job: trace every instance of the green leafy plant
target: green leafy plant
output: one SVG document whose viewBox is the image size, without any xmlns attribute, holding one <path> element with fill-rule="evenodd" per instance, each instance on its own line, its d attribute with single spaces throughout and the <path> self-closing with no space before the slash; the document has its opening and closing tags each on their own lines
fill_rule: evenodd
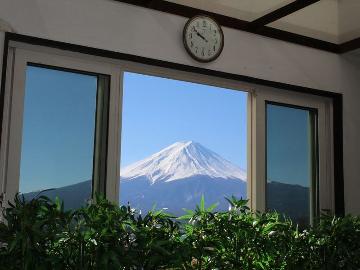
<svg viewBox="0 0 360 270">
<path fill-rule="evenodd" d="M 60 236 L 70 222 L 71 218 L 71 212 L 64 211 L 63 204 L 57 199 L 54 203 L 45 197 L 41 196 L 26 202 L 24 198 L 20 196 L 16 196 L 13 203 L 9 202 L 9 207 L 2 212 L 6 223 L 0 223 L 0 245 L 1 243 L 0 256 L 1 262 L 0 267 L 6 267 L 3 269 L 50 269 L 51 266 L 56 264 L 56 258 L 51 258 L 50 252 L 59 240 Z"/>
<path fill-rule="evenodd" d="M 143 215 L 128 205 L 119 207 L 98 196 L 93 203 L 73 211 L 65 211 L 61 200 L 52 201 L 45 197 L 39 196 L 27 202 L 19 195 L 3 212 L 4 220 L 0 225 L 0 269 L 103 269 L 144 270 L 165 269 L 169 270 L 262 269 L 307 269 L 311 270 L 342 269 L 360 269 L 360 218 L 355 216 L 335 217 L 327 214 L 322 216 L 319 222 L 311 228 L 302 231 L 290 220 L 276 213 L 261 213 L 249 211 L 246 200 L 239 200 L 234 197 L 228 198 L 229 211 L 216 212 L 216 203 L 207 207 L 203 196 L 195 210 L 185 210 L 185 215 L 177 218 L 161 210 L 154 209 Z"/>
</svg>

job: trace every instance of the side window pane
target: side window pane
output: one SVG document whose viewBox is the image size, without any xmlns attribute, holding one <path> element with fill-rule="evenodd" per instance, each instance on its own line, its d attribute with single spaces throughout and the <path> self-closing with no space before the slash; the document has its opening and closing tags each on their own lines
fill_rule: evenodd
<svg viewBox="0 0 360 270">
<path fill-rule="evenodd" d="M 120 203 L 125 205 L 129 202 L 134 207 L 146 212 L 154 206 L 158 209 L 165 208 L 171 213 L 178 215 L 184 215 L 183 208 L 192 209 L 199 203 L 202 195 L 204 195 L 206 204 L 219 203 L 215 211 L 227 210 L 229 206 L 224 197 L 236 196 L 238 198 L 246 198 L 247 136 L 247 93 L 243 92 L 205 85 L 132 73 L 125 73 L 123 85 L 123 102 L 121 164 L 120 197 Z"/>
<path fill-rule="evenodd" d="M 65 208 L 75 208 L 81 206 L 91 197 L 92 183 L 95 124 L 97 85 L 97 77 L 93 76 L 33 66 L 28 66 L 26 74 L 26 82 L 24 108 L 19 190 L 27 199 L 35 196 L 41 191 L 45 195 L 53 199 L 57 196 L 65 201 Z"/>
<path fill-rule="evenodd" d="M 309 224 L 313 215 L 312 211 L 315 207 L 316 165 L 315 148 L 316 150 L 315 129 L 316 112 L 310 110 L 279 105 L 268 103 L 266 112 L 267 114 L 267 170 L 267 209 L 278 211 L 293 219 L 301 225 Z"/>
</svg>

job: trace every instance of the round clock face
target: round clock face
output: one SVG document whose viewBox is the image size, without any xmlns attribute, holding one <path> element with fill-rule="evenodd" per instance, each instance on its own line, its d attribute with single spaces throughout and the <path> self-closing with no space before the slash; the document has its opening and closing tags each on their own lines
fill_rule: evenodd
<svg viewBox="0 0 360 270">
<path fill-rule="evenodd" d="M 195 16 L 188 21 L 184 28 L 183 37 L 184 45 L 189 54 L 196 60 L 202 62 L 209 62 L 215 60 L 219 56 L 222 51 L 224 44 L 224 38 L 223 33 L 221 28 L 217 22 L 211 18 L 207 16 Z"/>
</svg>

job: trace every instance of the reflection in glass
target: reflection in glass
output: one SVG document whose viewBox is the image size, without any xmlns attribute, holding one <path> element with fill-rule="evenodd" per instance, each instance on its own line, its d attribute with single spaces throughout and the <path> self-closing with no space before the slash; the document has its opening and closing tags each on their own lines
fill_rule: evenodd
<svg viewBox="0 0 360 270">
<path fill-rule="evenodd" d="M 53 199 L 57 196 L 65 201 L 66 208 L 73 208 L 78 207 L 85 203 L 91 196 L 93 165 L 94 140 L 97 84 L 97 77 L 45 68 L 27 66 L 26 79 L 21 157 L 19 192 L 25 195 L 25 199 L 35 197 L 40 191 L 51 189 L 40 193 Z"/>
<path fill-rule="evenodd" d="M 267 146 L 267 177 L 267 209 L 279 211 L 287 216 L 292 218 L 301 225 L 309 224 L 314 213 L 312 212 L 315 208 L 316 200 L 316 159 L 315 152 L 316 154 L 315 130 L 316 112 L 306 109 L 285 106 L 268 103 L 266 107 L 267 119 L 267 136 L 266 140 Z"/>
</svg>

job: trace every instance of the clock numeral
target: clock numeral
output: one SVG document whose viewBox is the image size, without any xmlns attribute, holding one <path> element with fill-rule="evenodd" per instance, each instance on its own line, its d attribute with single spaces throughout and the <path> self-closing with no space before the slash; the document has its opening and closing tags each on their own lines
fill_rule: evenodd
<svg viewBox="0 0 360 270">
<path fill-rule="evenodd" d="M 198 20 L 196 23 L 197 27 L 200 27 L 200 22 Z"/>
<path fill-rule="evenodd" d="M 207 23 L 204 19 L 203 23 L 203 27 L 206 27 L 207 25 Z"/>
<path fill-rule="evenodd" d="M 216 50 L 216 46 L 214 44 L 213 49 L 215 53 Z"/>
<path fill-rule="evenodd" d="M 202 56 L 205 56 L 205 52 L 203 47 L 202 50 Z"/>
<path fill-rule="evenodd" d="M 193 41 L 191 41 L 190 46 L 193 47 L 194 43 L 193 45 Z"/>
<path fill-rule="evenodd" d="M 196 54 L 198 51 L 198 47 L 196 45 L 195 50 Z"/>
<path fill-rule="evenodd" d="M 211 56 L 211 50 L 208 50 L 208 56 Z"/>
</svg>

